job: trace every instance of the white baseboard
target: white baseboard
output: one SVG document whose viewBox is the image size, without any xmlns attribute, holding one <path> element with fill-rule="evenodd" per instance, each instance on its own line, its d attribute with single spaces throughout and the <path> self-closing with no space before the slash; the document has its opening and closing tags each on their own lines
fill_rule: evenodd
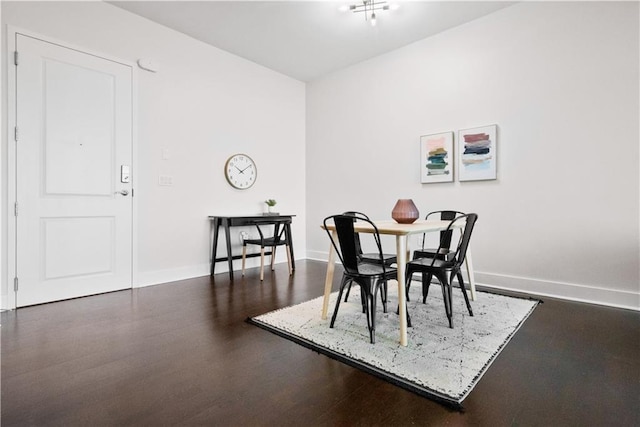
<svg viewBox="0 0 640 427">
<path fill-rule="evenodd" d="M 134 288 L 150 286 L 198 277 L 205 276 L 210 273 L 210 265 L 208 264 L 177 268 L 172 269 L 158 270 L 147 272 L 139 272 L 137 275 L 137 283 L 134 284 Z"/>
<path fill-rule="evenodd" d="M 559 282 L 492 273 L 481 272 L 476 270 L 475 275 L 476 285 L 489 288 L 519 292 L 531 295 L 548 297 L 633 310 L 640 311 L 640 293 L 601 287 L 590 286 L 572 283 Z M 328 257 L 326 252 L 309 251 L 306 255 L 308 259 L 326 262 Z"/>
<path fill-rule="evenodd" d="M 475 271 L 476 284 L 490 288 L 510 290 L 534 295 L 551 297 L 575 301 L 640 311 L 640 293 L 571 283 L 550 281 L 546 280 L 480 272 Z"/>
<path fill-rule="evenodd" d="M 328 253 L 326 252 L 312 251 L 307 251 L 306 254 L 306 259 L 324 262 L 327 262 L 328 258 Z"/>
<path fill-rule="evenodd" d="M 151 286 L 166 283 L 198 277 L 207 276 L 210 274 L 210 263 L 207 264 L 169 269 L 138 273 L 136 282 L 133 287 L 135 288 Z M 260 257 L 255 257 L 246 259 L 246 269 L 260 267 Z M 216 263 L 215 274 L 229 272 L 227 261 Z M 233 260 L 234 271 L 239 274 L 241 266 L 241 260 Z M 286 263 L 286 259 L 280 260 L 278 254 L 275 264 Z M 265 257 L 265 264 L 270 261 L 270 257 Z"/>
</svg>

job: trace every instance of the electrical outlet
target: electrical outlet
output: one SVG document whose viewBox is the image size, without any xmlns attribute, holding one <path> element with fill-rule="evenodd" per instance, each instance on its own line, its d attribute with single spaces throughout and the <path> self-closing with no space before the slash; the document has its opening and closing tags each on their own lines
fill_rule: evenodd
<svg viewBox="0 0 640 427">
<path fill-rule="evenodd" d="M 249 238 L 249 233 L 248 233 L 245 231 L 241 231 L 239 234 L 240 240 L 242 241 Z"/>
</svg>

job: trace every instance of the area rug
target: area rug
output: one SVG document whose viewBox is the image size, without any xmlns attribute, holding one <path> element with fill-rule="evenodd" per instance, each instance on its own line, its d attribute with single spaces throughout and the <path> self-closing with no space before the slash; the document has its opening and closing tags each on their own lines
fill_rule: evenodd
<svg viewBox="0 0 640 427">
<path fill-rule="evenodd" d="M 413 326 L 408 329 L 408 347 L 399 345 L 399 320 L 396 314 L 397 302 L 397 285 L 393 281 L 389 286 L 389 313 L 383 313 L 379 301 L 376 319 L 376 344 L 370 344 L 366 319 L 360 303 L 359 287 L 353 286 L 348 302 L 341 303 L 334 329 L 328 326 L 338 293 L 331 294 L 328 320 L 321 320 L 322 297 L 248 319 L 249 322 L 321 353 L 368 372 L 411 391 L 461 410 L 462 403 L 501 351 L 536 307 L 540 301 L 506 296 L 477 291 L 477 301 L 472 301 L 473 317 L 469 316 L 460 289 L 454 289 L 453 329 L 448 327 L 440 286 L 432 284 L 426 304 L 422 303 L 420 284 L 414 284 L 410 291 L 411 301 L 407 303 Z"/>
</svg>

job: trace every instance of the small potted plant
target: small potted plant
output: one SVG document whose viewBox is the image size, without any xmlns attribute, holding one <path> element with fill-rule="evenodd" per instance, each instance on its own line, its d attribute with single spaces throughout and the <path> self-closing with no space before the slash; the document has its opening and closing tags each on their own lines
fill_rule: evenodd
<svg viewBox="0 0 640 427">
<path fill-rule="evenodd" d="M 264 202 L 267 204 L 268 209 L 268 213 L 274 213 L 273 211 L 274 207 L 277 203 L 278 202 L 274 199 L 268 199 Z"/>
</svg>

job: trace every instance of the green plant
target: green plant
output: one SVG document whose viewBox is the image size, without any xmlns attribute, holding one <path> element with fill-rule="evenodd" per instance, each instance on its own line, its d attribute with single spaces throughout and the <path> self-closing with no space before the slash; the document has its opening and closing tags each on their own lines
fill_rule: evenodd
<svg viewBox="0 0 640 427">
<path fill-rule="evenodd" d="M 274 199 L 267 199 L 265 202 L 267 205 L 272 207 L 276 205 L 277 203 L 278 202 Z"/>
</svg>

